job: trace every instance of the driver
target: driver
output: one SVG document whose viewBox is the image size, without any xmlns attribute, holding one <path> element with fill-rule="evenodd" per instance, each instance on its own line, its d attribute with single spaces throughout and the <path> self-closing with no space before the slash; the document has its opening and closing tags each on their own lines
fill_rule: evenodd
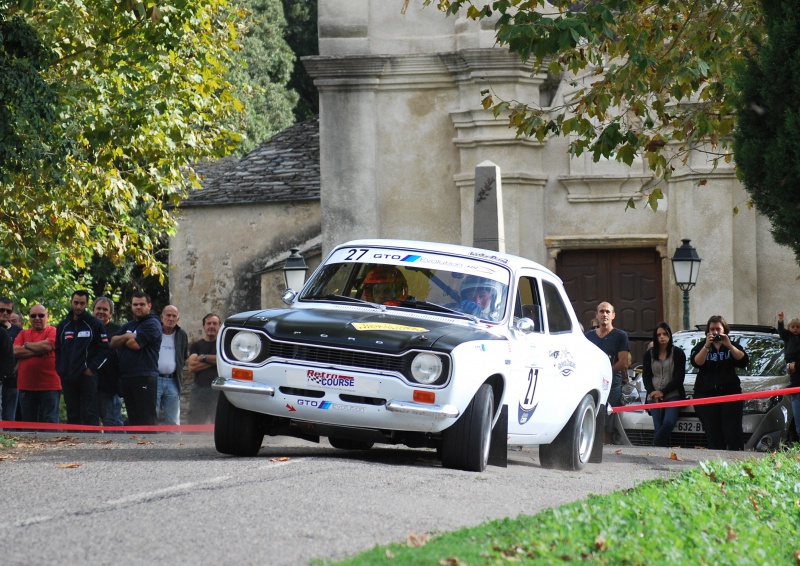
<svg viewBox="0 0 800 566">
<path fill-rule="evenodd" d="M 373 268 L 367 275 L 364 280 L 363 287 L 363 296 L 365 300 L 376 303 L 397 306 L 408 297 L 408 286 L 405 277 L 396 267 L 388 265 L 380 265 Z"/>
<path fill-rule="evenodd" d="M 500 296 L 499 283 L 492 280 L 472 275 L 466 277 L 461 287 L 460 294 L 461 299 L 460 310 L 468 314 L 472 314 L 488 320 L 497 320 L 498 316 L 496 310 L 498 298 Z"/>
</svg>

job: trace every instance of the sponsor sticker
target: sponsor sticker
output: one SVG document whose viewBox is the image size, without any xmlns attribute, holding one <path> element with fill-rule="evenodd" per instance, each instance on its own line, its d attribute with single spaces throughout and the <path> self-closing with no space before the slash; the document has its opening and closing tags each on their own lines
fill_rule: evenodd
<svg viewBox="0 0 800 566">
<path fill-rule="evenodd" d="M 82 331 L 78 332 L 78 338 L 89 337 L 91 336 L 91 332 L 87 330 Z"/>
<path fill-rule="evenodd" d="M 420 327 L 415 327 L 389 323 L 352 323 L 353 327 L 360 331 L 379 330 L 389 330 L 405 332 L 427 332 L 428 329 Z"/>
<path fill-rule="evenodd" d="M 364 413 L 364 409 L 363 407 L 333 403 L 329 401 L 325 401 L 316 399 L 307 399 L 301 398 L 297 400 L 297 405 L 300 406 L 310 407 L 322 410 L 327 410 Z"/>
<path fill-rule="evenodd" d="M 307 370 L 307 383 L 321 387 L 351 389 L 355 387 L 355 377 L 346 375 L 327 372 L 314 370 Z"/>
</svg>

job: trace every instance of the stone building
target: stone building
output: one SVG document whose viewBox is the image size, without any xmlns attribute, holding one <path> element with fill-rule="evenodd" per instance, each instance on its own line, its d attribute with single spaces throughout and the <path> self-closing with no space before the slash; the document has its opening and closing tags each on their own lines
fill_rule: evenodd
<svg viewBox="0 0 800 566">
<path fill-rule="evenodd" d="M 643 341 L 658 321 L 666 319 L 675 330 L 682 326 L 682 294 L 674 282 L 670 259 L 683 238 L 689 238 L 703 260 L 697 285 L 691 292 L 691 324 L 703 323 L 713 313 L 738 323 L 773 323 L 778 309 L 800 316 L 800 293 L 795 281 L 799 270 L 790 251 L 773 243 L 767 220 L 746 207 L 747 196 L 730 165 L 713 166 L 701 151 L 692 155 L 661 188 L 665 195 L 656 213 L 644 206 L 643 193 L 657 182 L 640 160 L 630 167 L 615 161 L 592 162 L 590 155 L 570 159 L 564 137 L 546 140 L 517 139 L 502 117 L 497 119 L 481 107 L 481 90 L 491 89 L 496 99 L 519 100 L 554 106 L 567 97 L 569 85 L 536 73 L 505 50 L 496 47 L 492 23 L 444 15 L 420 0 L 328 0 L 319 3 L 319 56 L 303 59 L 320 92 L 320 150 L 322 250 L 355 237 L 391 237 L 471 244 L 475 165 L 488 159 L 501 167 L 506 251 L 544 263 L 563 278 L 584 325 L 599 301 L 610 300 L 617 308 L 617 325 Z M 632 198 L 637 208 L 626 210 L 626 202 Z"/>
<path fill-rule="evenodd" d="M 227 158 L 197 168 L 204 177 L 202 190 L 193 192 L 182 204 L 177 213 L 177 234 L 170 239 L 170 300 L 181 310 L 181 325 L 193 340 L 202 337 L 201 319 L 207 312 L 216 312 L 223 318 L 235 312 L 281 306 L 280 296 L 284 290 L 282 266 L 291 248 L 299 248 L 311 270 L 319 264 L 321 223 L 320 218 L 319 128 L 317 118 L 295 125 L 269 139 L 243 158 Z"/>
</svg>

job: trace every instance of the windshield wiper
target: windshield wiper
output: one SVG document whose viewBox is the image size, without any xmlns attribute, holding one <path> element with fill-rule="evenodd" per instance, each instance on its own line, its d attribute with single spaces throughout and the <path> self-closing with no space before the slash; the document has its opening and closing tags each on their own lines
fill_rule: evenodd
<svg viewBox="0 0 800 566">
<path fill-rule="evenodd" d="M 405 307 L 421 308 L 421 309 L 447 313 L 455 315 L 461 318 L 465 318 L 478 323 L 478 317 L 444 306 L 434 303 L 412 299 L 408 299 L 400 301 L 400 306 Z"/>
<path fill-rule="evenodd" d="M 321 301 L 346 302 L 356 303 L 375 308 L 382 309 L 382 306 L 375 303 L 345 295 L 335 294 L 328 294 L 321 296 L 316 296 L 304 297 L 300 300 Z"/>
</svg>

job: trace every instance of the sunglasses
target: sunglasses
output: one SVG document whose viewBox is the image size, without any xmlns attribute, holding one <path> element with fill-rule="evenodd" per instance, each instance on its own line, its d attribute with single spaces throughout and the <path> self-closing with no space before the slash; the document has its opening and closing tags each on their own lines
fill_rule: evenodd
<svg viewBox="0 0 800 566">
<path fill-rule="evenodd" d="M 47 315 L 43 313 L 33 313 L 29 315 L 31 319 L 39 318 L 43 318 Z"/>
<path fill-rule="evenodd" d="M 0 313 L 2 313 L 9 314 L 13 312 L 13 309 L 1 308 L 0 309 Z"/>
</svg>

